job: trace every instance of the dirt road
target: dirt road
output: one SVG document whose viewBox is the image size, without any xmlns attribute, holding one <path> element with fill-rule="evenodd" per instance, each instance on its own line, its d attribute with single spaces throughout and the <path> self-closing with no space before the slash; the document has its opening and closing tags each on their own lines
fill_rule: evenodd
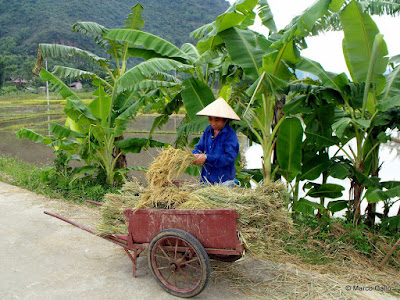
<svg viewBox="0 0 400 300">
<path fill-rule="evenodd" d="M 132 263 L 122 248 L 64 222 L 44 214 L 45 210 L 68 216 L 78 222 L 90 225 L 91 220 L 85 218 L 91 209 L 85 206 L 69 204 L 61 201 L 51 200 L 28 191 L 0 182 L 0 300 L 15 299 L 93 299 L 178 299 L 165 292 L 153 279 L 148 268 L 146 257 L 139 258 L 136 278 L 132 278 Z M 202 294 L 195 299 L 237 299 L 238 295 L 219 284 L 217 286 L 210 283 Z"/>
</svg>

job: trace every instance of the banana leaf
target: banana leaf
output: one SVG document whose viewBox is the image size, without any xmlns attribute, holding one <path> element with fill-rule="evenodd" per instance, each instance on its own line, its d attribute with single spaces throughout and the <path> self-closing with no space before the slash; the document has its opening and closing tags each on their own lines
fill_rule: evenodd
<svg viewBox="0 0 400 300">
<path fill-rule="evenodd" d="M 292 181 L 297 175 L 301 173 L 302 153 L 298 150 L 302 148 L 303 128 L 301 122 L 296 116 L 292 118 L 286 118 L 282 123 L 279 129 L 278 134 L 276 145 L 277 155 L 278 160 L 281 172 L 287 181 Z"/>
<path fill-rule="evenodd" d="M 161 55 L 166 57 L 175 58 L 180 58 L 187 59 L 187 55 L 181 50 L 177 47 L 171 43 L 157 36 L 140 30 L 128 29 L 110 29 L 104 36 L 104 38 L 114 41 L 123 42 L 127 42 L 132 47 L 142 47 L 149 50 L 152 50 Z"/>
<path fill-rule="evenodd" d="M 181 93 L 184 105 L 186 109 L 188 115 L 191 120 L 198 118 L 197 113 L 210 103 L 215 100 L 214 96 L 211 89 L 203 82 L 195 78 L 188 78 L 182 83 L 185 88 Z"/>
<path fill-rule="evenodd" d="M 155 140 L 143 138 L 128 138 L 114 143 L 117 147 L 121 149 L 123 153 L 140 153 L 143 148 L 154 147 L 165 147 L 169 145 L 168 143 L 163 142 Z"/>
</svg>

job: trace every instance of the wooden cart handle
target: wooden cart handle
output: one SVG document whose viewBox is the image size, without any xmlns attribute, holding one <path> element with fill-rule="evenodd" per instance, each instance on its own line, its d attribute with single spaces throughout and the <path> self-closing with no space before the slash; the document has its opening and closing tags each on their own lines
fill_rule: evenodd
<svg viewBox="0 0 400 300">
<path fill-rule="evenodd" d="M 394 244 L 393 248 L 389 251 L 385 257 L 379 265 L 378 268 L 381 269 L 386 262 L 388 260 L 395 250 L 400 244 L 400 237 L 397 242 Z"/>
</svg>

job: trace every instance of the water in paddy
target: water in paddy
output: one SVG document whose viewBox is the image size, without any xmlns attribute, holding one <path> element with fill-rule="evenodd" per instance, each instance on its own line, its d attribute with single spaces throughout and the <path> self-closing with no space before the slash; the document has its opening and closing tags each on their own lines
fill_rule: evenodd
<svg viewBox="0 0 400 300">
<path fill-rule="evenodd" d="M 0 123 L 0 149 L 0 153 L 18 158 L 24 161 L 37 165 L 51 165 L 55 156 L 52 148 L 41 144 L 37 144 L 32 141 L 25 139 L 21 140 L 16 137 L 16 130 L 1 130 L 1 128 L 9 128 L 13 125 L 28 125 L 24 128 L 32 128 L 36 131 L 44 135 L 48 133 L 48 117 L 32 117 L 32 118 L 12 120 Z M 149 129 L 151 129 L 154 117 L 145 116 L 147 117 L 139 117 L 132 121 L 128 126 L 128 132 L 124 134 L 124 138 L 135 137 L 147 138 Z M 164 125 L 161 129 L 153 135 L 153 139 L 172 144 L 174 144 L 176 137 L 176 129 L 179 125 L 181 118 L 177 118 L 171 117 L 168 123 Z M 151 149 L 138 153 L 127 153 L 128 167 L 137 166 L 148 167 L 157 155 L 157 149 Z M 144 177 L 142 172 L 134 172 L 133 175 L 143 180 Z M 51 116 L 49 120 L 55 122 L 62 119 L 56 116 Z M 136 133 L 129 133 L 129 131 L 133 131 Z M 29 126 L 30 123 L 34 126 Z"/>
</svg>

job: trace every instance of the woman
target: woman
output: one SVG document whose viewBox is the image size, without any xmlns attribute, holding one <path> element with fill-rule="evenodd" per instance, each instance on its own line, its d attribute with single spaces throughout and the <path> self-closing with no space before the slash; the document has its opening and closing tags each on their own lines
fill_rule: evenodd
<svg viewBox="0 0 400 300">
<path fill-rule="evenodd" d="M 191 152 L 198 157 L 192 164 L 198 165 L 202 164 L 201 177 L 201 182 L 208 184 L 220 184 L 232 187 L 235 185 L 236 170 L 235 169 L 235 161 L 239 152 L 239 145 L 237 136 L 235 132 L 229 125 L 229 120 L 241 120 L 230 106 L 226 102 L 223 98 L 219 98 L 197 113 L 197 115 L 208 116 L 210 125 L 205 130 L 194 150 Z"/>
</svg>

